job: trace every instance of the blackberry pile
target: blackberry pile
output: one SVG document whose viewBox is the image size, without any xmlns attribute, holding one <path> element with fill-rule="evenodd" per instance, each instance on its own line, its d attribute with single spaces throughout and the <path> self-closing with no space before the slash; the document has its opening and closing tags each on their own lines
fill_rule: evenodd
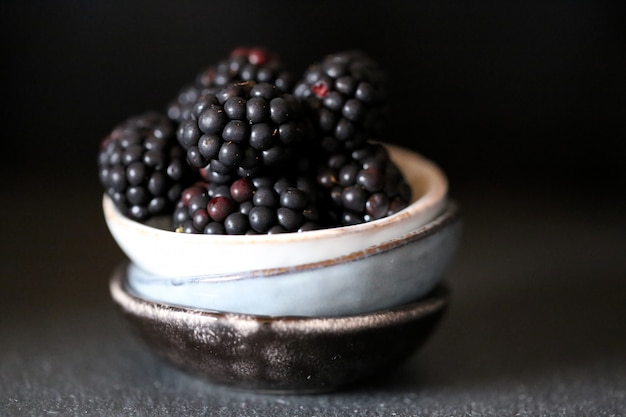
<svg viewBox="0 0 626 417">
<path fill-rule="evenodd" d="M 328 214 L 321 211 L 322 205 L 318 204 L 321 197 L 316 183 L 305 177 L 290 179 L 286 177 L 258 177 L 253 179 L 240 178 L 228 185 L 208 182 L 199 182 L 184 190 L 173 214 L 174 229 L 179 232 L 198 234 L 227 234 L 232 235 L 255 234 L 274 234 L 288 232 L 299 232 L 318 229 L 328 226 Z"/>
<path fill-rule="evenodd" d="M 115 128 L 102 144 L 98 160 L 100 180 L 107 193 L 122 213 L 133 219 L 143 221 L 155 215 L 169 215 L 172 219 L 172 230 L 183 233 L 212 234 L 269 234 L 304 231 L 363 223 L 389 216 L 405 208 L 411 202 L 411 189 L 383 146 L 373 140 L 385 140 L 385 115 L 387 104 L 385 74 L 376 62 L 362 52 L 350 51 L 329 55 L 307 68 L 297 85 L 275 55 L 262 48 L 237 48 L 226 58 L 199 74 L 194 83 L 182 89 L 177 99 L 166 106 L 167 116 L 155 113 L 147 113 L 127 120 Z"/>
<path fill-rule="evenodd" d="M 205 94 L 214 94 L 220 89 L 232 83 L 249 81 L 274 83 L 281 92 L 291 92 L 294 82 L 294 77 L 289 71 L 285 70 L 278 56 L 265 48 L 254 47 L 250 48 L 241 47 L 232 50 L 228 58 L 222 60 L 215 65 L 210 66 L 198 74 L 194 82 L 182 88 L 177 97 L 167 105 L 167 115 L 173 120 L 180 123 L 191 118 L 195 103 Z"/>
<path fill-rule="evenodd" d="M 301 103 L 290 93 L 282 93 L 273 83 L 257 83 L 250 81 L 230 85 L 212 94 L 206 94 L 195 103 L 192 118 L 180 124 L 177 134 L 179 143 L 186 149 L 188 161 L 193 168 L 205 170 L 208 179 L 224 183 L 239 177 L 250 177 L 267 174 L 267 170 L 275 170 L 284 166 L 295 159 L 298 152 L 298 147 L 306 146 L 312 136 L 309 120 L 303 111 Z"/>
<path fill-rule="evenodd" d="M 329 156 L 324 166 L 319 168 L 317 178 L 318 184 L 327 189 L 332 202 L 332 209 L 342 225 L 351 225 L 379 219 L 393 214 L 403 209 L 409 204 L 411 197 L 411 191 L 398 168 L 390 159 L 387 150 L 380 144 L 367 143 L 362 147 L 350 153 L 336 153 Z"/>
<path fill-rule="evenodd" d="M 381 137 L 384 133 L 387 93 L 385 73 L 373 59 L 359 51 L 351 51 L 329 55 L 319 62 L 312 65 L 306 70 L 303 77 L 297 84 L 294 91 L 295 95 L 307 105 L 311 112 L 323 149 L 332 153 L 344 150 L 354 150 L 364 145 L 369 139 Z"/>
<path fill-rule="evenodd" d="M 136 220 L 143 220 L 155 215 L 171 212 L 183 189 L 197 176 L 186 163 L 184 150 L 177 144 L 172 123 L 167 117 L 155 112 L 148 112 L 128 119 L 116 127 L 102 142 L 98 157 L 99 179 L 105 190 L 122 213 Z"/>
</svg>

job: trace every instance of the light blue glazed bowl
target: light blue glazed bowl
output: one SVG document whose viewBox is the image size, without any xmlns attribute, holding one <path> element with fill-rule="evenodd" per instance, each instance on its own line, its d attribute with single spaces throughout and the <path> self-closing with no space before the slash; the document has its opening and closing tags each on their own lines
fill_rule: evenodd
<svg viewBox="0 0 626 417">
<path fill-rule="evenodd" d="M 282 268 L 262 269 L 230 274 L 221 274 L 186 277 L 167 277 L 150 273 L 129 262 L 127 269 L 127 284 L 130 291 L 147 300 L 178 306 L 225 312 L 271 316 L 346 316 L 378 311 L 394 307 L 423 297 L 439 284 L 455 253 L 460 238 L 461 226 L 457 205 L 449 202 L 442 213 L 426 224 L 401 236 L 349 254 L 322 261 Z"/>
</svg>

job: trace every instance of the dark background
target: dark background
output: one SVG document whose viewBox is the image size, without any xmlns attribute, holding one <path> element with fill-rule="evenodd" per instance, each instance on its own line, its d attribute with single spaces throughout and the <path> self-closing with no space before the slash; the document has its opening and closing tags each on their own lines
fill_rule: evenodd
<svg viewBox="0 0 626 417">
<path fill-rule="evenodd" d="M 0 1 L 2 129 L 0 219 L 0 412 L 3 416 L 62 415 L 234 415 L 310 416 L 373 415 L 466 416 L 626 415 L 626 163 L 626 2 L 595 0 L 463 1 L 443 0 L 366 2 L 358 1 L 27 1 Z M 459 252 L 444 279 L 452 291 L 449 311 L 432 339 L 396 377 L 336 395 L 271 397 L 220 390 L 169 368 L 155 358 L 132 336 L 115 310 L 106 287 L 112 270 L 125 259 L 104 225 L 96 165 L 99 141 L 121 120 L 149 109 L 161 110 L 200 71 L 240 45 L 260 45 L 275 50 L 296 74 L 326 54 L 358 47 L 377 59 L 390 75 L 394 113 L 386 141 L 408 146 L 437 162 L 449 176 L 452 196 L 460 205 L 465 227 Z"/>
<path fill-rule="evenodd" d="M 95 179 L 95 157 L 98 143 L 113 126 L 125 118 L 148 109 L 164 110 L 166 103 L 203 68 L 225 57 L 232 48 L 241 45 L 263 45 L 277 52 L 296 75 L 325 54 L 352 48 L 362 49 L 380 62 L 389 73 L 394 113 L 387 141 L 403 144 L 429 156 L 443 166 L 458 188 L 475 179 L 490 181 L 519 181 L 535 185 L 602 185 L 609 190 L 626 171 L 622 162 L 626 153 L 626 26 L 624 1 L 505 1 L 419 1 L 411 2 L 311 1 L 145 2 L 7 1 L 0 6 L 0 28 L 3 46 L 4 100 L 3 125 L 9 132 L 5 135 L 3 171 L 49 175 L 85 175 Z"/>
</svg>

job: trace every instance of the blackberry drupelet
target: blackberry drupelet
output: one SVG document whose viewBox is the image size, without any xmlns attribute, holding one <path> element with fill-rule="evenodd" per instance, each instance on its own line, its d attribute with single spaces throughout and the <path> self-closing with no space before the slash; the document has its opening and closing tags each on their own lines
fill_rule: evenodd
<svg viewBox="0 0 626 417">
<path fill-rule="evenodd" d="M 368 139 L 381 137 L 384 133 L 387 98 L 386 75 L 379 65 L 367 55 L 359 51 L 349 51 L 326 56 L 322 61 L 310 66 L 305 72 L 303 77 L 294 87 L 294 94 L 306 104 L 311 113 L 322 147 L 328 152 L 333 153 L 356 149 L 364 145 Z"/>
<path fill-rule="evenodd" d="M 390 158 L 386 149 L 381 144 L 367 143 L 363 146 L 349 153 L 345 152 L 332 154 L 328 159 L 325 166 L 319 168 L 317 179 L 318 184 L 326 189 L 331 200 L 337 217 L 342 225 L 349 225 L 367 222 L 391 215 L 405 208 L 411 202 L 411 189 L 398 168 Z"/>
<path fill-rule="evenodd" d="M 303 147 L 311 143 L 312 127 L 301 103 L 292 94 L 282 93 L 276 84 L 248 82 L 229 84 L 215 93 L 202 96 L 194 106 L 192 119 L 181 122 L 177 131 L 177 137 L 179 142 L 187 152 L 187 160 L 192 167 L 200 169 L 207 180 L 214 182 L 227 183 L 239 177 L 251 177 L 268 174 L 271 170 L 282 169 L 297 162 Z"/>
<path fill-rule="evenodd" d="M 198 99 L 204 95 L 213 93 L 231 83 L 250 81 L 274 83 L 281 92 L 291 92 L 294 84 L 294 76 L 285 69 L 277 55 L 264 48 L 256 47 L 247 48 L 241 47 L 232 50 L 228 58 L 208 67 L 198 75 L 193 83 L 182 88 L 176 98 L 167 105 L 167 116 L 178 123 L 191 119 L 194 105 Z"/>
<path fill-rule="evenodd" d="M 106 192 L 120 211 L 129 217 L 138 220 L 144 220 L 154 215 L 171 213 L 180 196 L 182 189 L 188 186 L 196 176 L 185 161 L 185 153 L 176 140 L 173 123 L 164 115 L 154 112 L 147 112 L 140 115 L 129 118 L 120 124 L 102 141 L 98 156 L 99 179 Z"/>
<path fill-rule="evenodd" d="M 329 226 L 328 207 L 321 198 L 321 190 L 314 181 L 301 176 L 292 180 L 285 177 L 258 177 L 253 179 L 247 178 L 239 178 L 229 184 L 199 182 L 183 191 L 174 211 L 173 220 L 173 227 L 176 232 L 199 234 L 227 234 L 231 235 L 254 234 L 272 234 L 288 232 L 300 232 L 317 229 Z"/>
</svg>

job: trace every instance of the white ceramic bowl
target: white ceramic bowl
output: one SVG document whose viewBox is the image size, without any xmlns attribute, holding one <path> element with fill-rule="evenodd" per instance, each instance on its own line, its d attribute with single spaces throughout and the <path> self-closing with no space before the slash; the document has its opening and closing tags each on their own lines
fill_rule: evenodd
<svg viewBox="0 0 626 417">
<path fill-rule="evenodd" d="M 235 313 L 271 316 L 342 316 L 367 313 L 394 307 L 425 296 L 439 283 L 456 250 L 460 233 L 460 223 L 456 206 L 451 203 L 446 210 L 434 220 L 403 236 L 342 256 L 314 263 L 292 267 L 250 271 L 233 274 L 210 275 L 199 277 L 176 277 L 166 278 L 148 273 L 130 263 L 126 272 L 129 290 L 147 300 L 185 307 Z"/>
<path fill-rule="evenodd" d="M 446 203 L 448 184 L 444 173 L 433 163 L 412 151 L 386 144 L 392 159 L 399 167 L 412 189 L 414 200 L 407 208 L 393 215 L 371 222 L 350 226 L 297 233 L 245 236 L 187 234 L 170 231 L 163 227 L 165 219 L 154 219 L 145 224 L 134 221 L 122 215 L 106 195 L 103 199 L 104 216 L 109 230 L 120 247 L 133 263 L 149 273 L 166 277 L 188 277 L 212 274 L 230 274 L 240 272 L 276 268 L 283 268 L 318 262 L 350 254 L 393 239 L 408 233 L 426 224 L 440 214 Z"/>
</svg>

